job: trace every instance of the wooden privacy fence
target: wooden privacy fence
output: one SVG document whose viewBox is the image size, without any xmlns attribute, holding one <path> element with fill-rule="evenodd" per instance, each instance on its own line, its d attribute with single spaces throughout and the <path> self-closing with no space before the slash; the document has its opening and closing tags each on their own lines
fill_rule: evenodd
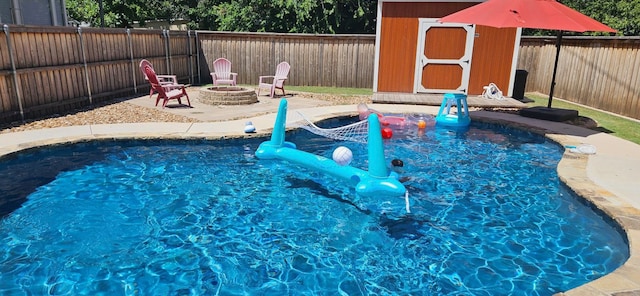
<svg viewBox="0 0 640 296">
<path fill-rule="evenodd" d="M 323 35 L 301 34 L 253 33 L 198 32 L 198 38 L 202 56 L 205 62 L 199 63 L 204 67 L 199 73 L 203 76 L 209 76 L 213 61 L 221 56 L 230 60 L 233 72 L 238 72 L 238 84 L 258 84 L 259 75 L 275 75 L 276 65 L 283 61 L 287 61 L 292 67 L 286 84 L 295 85 L 366 88 L 372 88 L 375 52 L 375 35 Z M 212 78 L 208 77 L 202 81 L 210 82 Z"/>
<path fill-rule="evenodd" d="M 371 88 L 373 83 L 375 52 L 375 35 L 330 35 L 148 30 L 54 27 L 4 26 L 5 38 L 0 38 L 0 123 L 4 123 L 62 113 L 83 106 L 94 104 L 108 99 L 148 93 L 149 87 L 138 67 L 140 59 L 149 59 L 158 74 L 176 74 L 181 83 L 204 84 L 211 82 L 210 74 L 213 61 L 221 56 L 229 59 L 240 84 L 257 84 L 259 75 L 273 75 L 277 64 L 285 60 L 293 66 L 286 84 L 340 87 Z M 638 53 L 640 42 L 639 38 L 564 37 L 560 57 L 555 96 L 600 109 L 640 119 L 640 78 L 637 69 L 640 65 Z M 528 71 L 526 91 L 548 92 L 555 53 L 555 38 L 523 37 L 517 67 Z"/>
<path fill-rule="evenodd" d="M 633 118 L 640 119 L 640 65 L 640 38 L 636 37 L 563 37 L 558 63 L 554 96 L 570 101 L 598 109 Z M 529 71 L 527 80 L 526 91 L 536 91 L 548 94 L 551 85 L 553 68 L 556 51 L 556 37 L 522 37 L 518 59 L 518 68 Z"/>
<path fill-rule="evenodd" d="M 158 74 L 169 73 L 176 74 L 181 81 L 194 81 L 196 60 L 195 38 L 192 33 L 183 31 L 108 29 L 61 27 L 3 26 L 5 38 L 0 38 L 0 122 L 7 122 L 50 115 L 71 110 L 75 108 L 103 101 L 107 99 L 126 96 L 138 92 L 142 89 L 148 92 L 149 86 L 138 67 L 139 61 L 144 58 L 150 60 Z"/>
<path fill-rule="evenodd" d="M 274 75 L 277 64 L 285 60 L 293 66 L 286 84 L 343 87 L 372 88 L 375 35 L 330 35 L 216 32 L 192 31 L 144 30 L 56 27 L 4 26 L 5 38 L 0 38 L 0 122 L 9 122 L 60 113 L 109 99 L 147 92 L 149 87 L 138 67 L 140 59 L 149 59 L 158 74 L 176 74 L 181 83 L 202 84 L 211 82 L 210 74 L 213 60 L 224 56 L 232 62 L 232 70 L 239 73 L 238 84 L 257 84 L 259 75 Z"/>
</svg>

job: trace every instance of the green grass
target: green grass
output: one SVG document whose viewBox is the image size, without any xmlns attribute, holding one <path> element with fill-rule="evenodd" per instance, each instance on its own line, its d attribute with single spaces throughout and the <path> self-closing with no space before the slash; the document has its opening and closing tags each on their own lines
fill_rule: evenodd
<svg viewBox="0 0 640 296">
<path fill-rule="evenodd" d="M 355 95 L 373 95 L 372 89 L 354 88 L 348 88 L 328 87 L 306 86 L 287 86 L 286 89 L 289 90 L 302 92 L 317 93 L 331 94 L 340 95 L 350 96 Z"/>
<path fill-rule="evenodd" d="M 288 91 L 299 92 L 303 92 L 323 94 L 330 94 L 347 96 L 362 95 L 369 96 L 373 94 L 372 89 L 358 88 L 352 88 L 330 87 L 306 86 L 292 86 L 286 85 L 285 88 Z M 254 85 L 241 85 L 244 87 L 257 87 Z"/>
<path fill-rule="evenodd" d="M 598 123 L 598 129 L 620 138 L 628 140 L 637 144 L 640 144 L 640 123 L 636 121 L 631 120 L 608 113 L 599 111 L 564 101 L 557 100 L 553 100 L 552 107 L 559 108 L 577 110 L 580 116 L 591 118 Z M 531 107 L 536 106 L 547 106 L 548 100 L 548 96 L 545 96 L 531 93 L 527 93 L 526 97 L 535 101 L 527 104 Z"/>
</svg>

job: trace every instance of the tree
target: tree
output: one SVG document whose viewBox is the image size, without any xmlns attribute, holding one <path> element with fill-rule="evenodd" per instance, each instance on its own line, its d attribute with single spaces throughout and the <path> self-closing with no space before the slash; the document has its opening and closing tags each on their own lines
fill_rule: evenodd
<svg viewBox="0 0 640 296">
<path fill-rule="evenodd" d="M 135 21 L 142 24 L 150 20 L 163 20 L 170 21 L 181 18 L 188 18 L 190 29 L 233 31 L 299 33 L 374 33 L 377 2 L 368 0 L 202 0 L 179 0 L 175 1 L 161 0 L 103 0 L 105 24 L 108 27 L 131 27 Z M 89 22 L 95 26 L 100 23 L 98 0 L 67 0 L 68 15 L 72 20 Z"/>
<path fill-rule="evenodd" d="M 234 0 L 230 1 L 206 0 L 198 3 L 196 8 L 190 11 L 191 28 L 206 30 L 265 32 L 299 33 L 374 33 L 377 2 L 366 0 Z"/>
<path fill-rule="evenodd" d="M 640 35 L 640 0 L 602 0 L 596 1 L 574 0 L 561 0 L 562 3 L 609 26 L 618 31 L 618 35 L 631 36 L 636 36 Z M 531 30 L 527 30 L 524 34 L 537 35 L 543 35 L 556 34 L 551 31 Z M 585 35 L 607 35 L 610 33 L 596 32 L 586 32 Z M 577 34 L 582 35 L 582 33 L 572 33 L 568 32 L 568 34 Z"/>
<path fill-rule="evenodd" d="M 83 22 L 94 24 L 98 23 L 99 9 L 99 5 L 97 1 L 68 0 L 67 0 L 66 5 L 69 19 L 78 23 Z"/>
<path fill-rule="evenodd" d="M 607 5 L 603 5 L 599 1 L 595 1 L 603 10 L 599 12 L 596 8 L 591 14 L 617 30 L 623 35 L 628 36 L 636 36 L 640 35 L 640 0 L 622 0 L 620 1 L 605 1 Z"/>
<path fill-rule="evenodd" d="M 186 16 L 191 2 L 197 3 L 197 1 L 189 1 L 147 0 L 143 1 L 139 0 L 131 1 L 133 0 L 66 0 L 68 13 L 70 18 L 78 22 L 87 22 L 92 24 L 92 26 L 99 26 L 101 22 L 99 8 L 99 2 L 102 1 L 105 23 L 105 27 L 132 27 L 135 22 L 142 24 L 149 20 L 162 20 L 171 21 Z"/>
</svg>

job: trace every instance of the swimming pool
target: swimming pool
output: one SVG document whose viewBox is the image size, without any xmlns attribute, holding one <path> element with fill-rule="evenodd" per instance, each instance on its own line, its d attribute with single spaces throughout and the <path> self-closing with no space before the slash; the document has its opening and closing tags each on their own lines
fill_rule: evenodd
<svg viewBox="0 0 640 296">
<path fill-rule="evenodd" d="M 458 295 L 533 294 L 548 295 L 572 288 L 610 272 L 628 259 L 628 248 L 618 228 L 583 204 L 559 184 L 555 170 L 562 149 L 539 136 L 494 125 L 476 124 L 465 133 L 432 128 L 421 134 L 416 131 L 398 131 L 387 147 L 387 156 L 404 158 L 412 202 L 412 215 L 382 214 L 381 201 L 354 199 L 352 189 L 326 176 L 276 161 L 257 160 L 252 154 L 262 139 L 222 141 L 123 141 L 80 144 L 22 153 L 2 162 L 2 188 L 13 202 L 0 227 L 0 291 L 66 294 L 129 294 L 137 291 L 144 294 L 340 294 L 391 294 Z M 288 140 L 297 143 L 300 149 L 330 156 L 332 149 L 345 143 L 329 141 L 303 131 L 290 134 Z M 354 166 L 364 167 L 363 148 L 360 144 L 346 144 L 355 154 Z M 8 191 L 20 182 L 23 191 Z"/>
</svg>

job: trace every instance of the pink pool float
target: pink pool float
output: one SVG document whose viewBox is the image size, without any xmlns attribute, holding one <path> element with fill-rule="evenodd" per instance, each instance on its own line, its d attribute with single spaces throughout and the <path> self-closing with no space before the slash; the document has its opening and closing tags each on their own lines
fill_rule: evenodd
<svg viewBox="0 0 640 296">
<path fill-rule="evenodd" d="M 378 115 L 379 121 L 383 126 L 404 127 L 411 127 L 415 126 L 419 128 L 419 129 L 423 129 L 429 126 L 435 126 L 435 121 L 434 116 L 426 114 L 398 114 L 394 113 L 390 114 L 384 114 L 374 109 L 369 108 L 366 104 L 362 103 L 357 106 L 360 120 L 365 120 L 370 114 L 374 114 Z"/>
</svg>

